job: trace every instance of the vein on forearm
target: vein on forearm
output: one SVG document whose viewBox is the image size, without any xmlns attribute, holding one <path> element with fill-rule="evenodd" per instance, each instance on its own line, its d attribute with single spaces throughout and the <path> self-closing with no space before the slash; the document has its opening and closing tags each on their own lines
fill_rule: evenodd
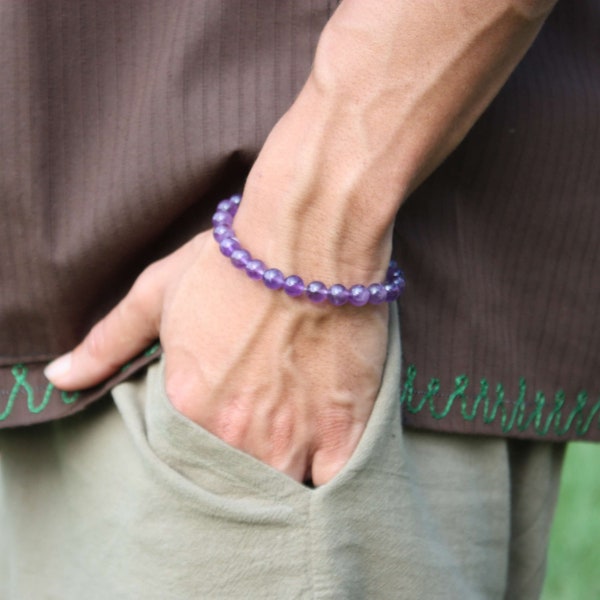
<svg viewBox="0 0 600 600">
<path fill-rule="evenodd" d="M 316 113 L 322 112 L 328 134 L 323 146 L 336 144 L 335 155 L 340 163 L 343 157 L 355 168 L 363 169 L 368 180 L 384 176 L 399 197 L 403 197 L 434 169 L 460 141 L 501 87 L 533 41 L 550 7 L 550 2 L 521 2 L 502 0 L 456 0 L 450 3 L 432 1 L 412 2 L 396 1 L 369 3 L 346 0 L 332 18 L 320 41 L 311 78 L 322 104 Z M 327 153 L 327 147 L 320 147 L 320 154 Z"/>
<path fill-rule="evenodd" d="M 240 233 L 255 242 L 265 257 L 277 256 L 285 268 L 355 279 L 381 276 L 390 253 L 392 224 L 402 202 L 454 149 L 495 96 L 535 38 L 555 0 L 391 0 L 374 2 L 343 0 L 325 28 L 320 38 L 311 75 L 295 102 L 270 135 L 250 177 L 248 188 L 253 200 L 241 208 Z M 252 209 L 255 214 L 243 224 Z"/>
</svg>

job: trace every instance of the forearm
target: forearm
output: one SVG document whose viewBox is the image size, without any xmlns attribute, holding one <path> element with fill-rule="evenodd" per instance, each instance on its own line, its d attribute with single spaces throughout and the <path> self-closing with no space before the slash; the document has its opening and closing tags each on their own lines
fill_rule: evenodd
<svg viewBox="0 0 600 600">
<path fill-rule="evenodd" d="M 362 170 L 370 188 L 375 177 L 383 180 L 381 188 L 391 188 L 390 194 L 402 198 L 437 166 L 462 138 L 501 87 L 534 39 L 549 8 L 549 2 L 526 3 L 509 0 L 408 1 L 364 3 L 359 0 L 346 0 L 331 20 L 322 37 L 307 90 L 314 86 L 314 97 L 320 104 L 324 130 L 346 131 L 347 142 L 335 149 L 335 154 L 349 164 L 349 171 Z M 366 163 L 354 160 L 358 157 L 369 157 Z"/>
<path fill-rule="evenodd" d="M 384 269 L 392 222 L 402 201 L 458 144 L 507 79 L 532 42 L 554 2 L 503 0 L 410 1 L 366 2 L 359 0 L 344 0 L 321 35 L 311 75 L 296 102 L 274 130 L 251 175 L 247 189 L 251 200 L 241 221 L 242 235 L 254 238 L 253 232 L 268 232 L 268 242 L 258 240 L 259 252 L 277 256 L 291 269 L 325 270 L 325 275 L 374 277 Z"/>
</svg>

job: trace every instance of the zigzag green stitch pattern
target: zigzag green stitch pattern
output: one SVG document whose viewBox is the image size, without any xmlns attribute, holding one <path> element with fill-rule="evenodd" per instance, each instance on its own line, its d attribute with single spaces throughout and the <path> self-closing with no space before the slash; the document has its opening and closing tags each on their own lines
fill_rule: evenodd
<svg viewBox="0 0 600 600">
<path fill-rule="evenodd" d="M 21 390 L 25 392 L 28 410 L 33 414 L 37 414 L 43 411 L 47 406 L 50 401 L 54 387 L 50 382 L 46 387 L 40 404 L 36 406 L 35 401 L 35 392 L 31 385 L 27 380 L 28 370 L 26 366 L 22 364 L 18 364 L 11 368 L 11 373 L 15 380 L 13 387 L 9 395 L 7 403 L 4 410 L 0 415 L 0 421 L 6 420 L 12 412 L 16 400 Z M 79 394 L 76 391 L 73 395 L 62 391 L 61 395 L 65 403 L 70 403 L 75 401 Z"/>
<path fill-rule="evenodd" d="M 53 393 L 56 389 L 52 383 L 48 382 L 40 403 L 36 406 L 36 394 L 33 388 L 27 379 L 29 371 L 27 367 L 23 364 L 17 364 L 11 368 L 11 373 L 15 381 L 8 397 L 6 405 L 0 415 L 0 422 L 6 420 L 12 413 L 17 398 L 21 390 L 25 392 L 26 401 L 29 412 L 33 414 L 38 414 L 44 411 L 50 402 Z M 80 392 L 76 391 L 71 393 L 61 390 L 59 395 L 62 402 L 67 405 L 75 402 L 80 396 Z M 143 356 L 148 357 L 156 353 L 160 347 L 160 343 L 156 342 L 143 352 Z M 124 366 L 122 370 L 125 370 L 132 364 L 130 363 Z"/>
<path fill-rule="evenodd" d="M 18 394 L 19 390 L 26 381 L 27 369 L 22 365 L 16 365 L 10 370 L 15 379 L 15 383 L 9 395 L 5 409 L 0 415 L 0 421 L 6 420 L 12 412 L 16 398 Z M 30 384 L 26 384 L 29 388 L 31 390 Z"/>
<path fill-rule="evenodd" d="M 563 390 L 556 391 L 553 404 L 549 401 L 543 392 L 537 391 L 533 402 L 526 402 L 527 383 L 523 377 L 519 381 L 519 393 L 516 401 L 510 402 L 506 400 L 504 387 L 499 383 L 495 387 L 496 397 L 494 402 L 490 397 L 489 384 L 486 379 L 480 379 L 480 390 L 476 397 L 470 401 L 466 392 L 470 384 L 469 378 L 465 375 L 457 376 L 454 382 L 454 389 L 449 395 L 444 405 L 440 406 L 436 401 L 442 387 L 438 378 L 430 378 L 425 392 L 417 392 L 415 388 L 417 369 L 413 364 L 406 368 L 405 380 L 401 390 L 400 403 L 410 414 L 417 414 L 427 409 L 432 417 L 438 420 L 446 418 L 453 409 L 455 404 L 460 407 L 460 413 L 465 421 L 474 421 L 480 413 L 482 421 L 487 424 L 493 424 L 499 416 L 502 433 L 508 434 L 515 430 L 522 432 L 532 430 L 539 436 L 545 436 L 552 433 L 563 437 L 571 431 L 581 438 L 587 434 L 596 418 L 600 428 L 600 398 L 590 407 L 588 393 L 584 390 L 577 395 L 575 407 L 567 414 L 563 413 L 566 400 Z M 586 419 L 583 413 L 586 407 L 590 409 Z M 545 417 L 544 410 L 550 408 L 549 412 Z M 416 395 L 421 395 L 420 400 L 416 400 Z"/>
<path fill-rule="evenodd" d="M 28 396 L 27 404 L 28 408 L 31 413 L 36 414 L 41 412 L 45 409 L 49 402 L 54 388 L 53 384 L 48 384 L 45 391 L 42 401 L 37 407 L 34 404 L 34 399 L 33 395 L 30 397 Z"/>
<path fill-rule="evenodd" d="M 80 392 L 76 391 L 72 393 L 69 393 L 65 391 L 61 391 L 61 399 L 64 404 L 71 404 L 75 402 L 79 397 L 80 396 Z"/>
</svg>

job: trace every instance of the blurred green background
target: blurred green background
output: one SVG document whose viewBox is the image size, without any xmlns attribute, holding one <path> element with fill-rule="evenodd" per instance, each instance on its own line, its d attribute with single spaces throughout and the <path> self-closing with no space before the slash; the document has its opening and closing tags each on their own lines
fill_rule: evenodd
<svg viewBox="0 0 600 600">
<path fill-rule="evenodd" d="M 550 542 L 547 577 L 541 600 L 596 600 L 600 598 L 600 444 L 573 443 L 568 446 L 557 510 Z"/>
</svg>

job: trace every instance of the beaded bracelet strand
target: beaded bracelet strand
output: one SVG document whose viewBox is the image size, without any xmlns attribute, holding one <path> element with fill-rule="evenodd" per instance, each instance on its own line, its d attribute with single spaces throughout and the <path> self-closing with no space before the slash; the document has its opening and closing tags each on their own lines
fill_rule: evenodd
<svg viewBox="0 0 600 600">
<path fill-rule="evenodd" d="M 347 288 L 341 284 L 335 284 L 328 288 L 322 281 L 313 281 L 306 286 L 299 275 L 285 276 L 278 268 L 267 268 L 263 262 L 252 257 L 248 250 L 244 249 L 235 235 L 232 225 L 242 197 L 235 195 L 220 202 L 212 219 L 213 228 L 213 236 L 219 245 L 221 253 L 228 258 L 235 267 L 244 271 L 251 279 L 262 280 L 265 286 L 273 291 L 282 289 L 289 297 L 298 298 L 304 295 L 313 303 L 320 303 L 326 300 L 334 306 L 340 306 L 347 303 L 359 307 L 368 304 L 378 304 L 395 301 L 401 294 L 405 286 L 404 275 L 394 260 L 390 261 L 385 280 L 381 283 L 373 283 L 367 286 L 359 284 Z"/>
</svg>

